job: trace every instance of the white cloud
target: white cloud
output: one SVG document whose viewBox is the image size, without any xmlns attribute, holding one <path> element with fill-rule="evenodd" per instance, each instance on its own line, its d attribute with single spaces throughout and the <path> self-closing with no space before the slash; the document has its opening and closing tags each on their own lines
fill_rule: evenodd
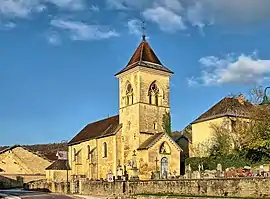
<svg viewBox="0 0 270 199">
<path fill-rule="evenodd" d="M 40 9 L 44 6 L 39 0 L 0 0 L 0 14 L 1 14 L 8 17 L 19 17 L 24 18 L 28 17 L 31 13 L 36 12 L 40 12 L 44 9 Z"/>
<path fill-rule="evenodd" d="M 129 33 L 132 34 L 136 35 L 137 36 L 141 36 L 142 34 L 142 23 L 141 21 L 136 19 L 133 19 L 128 21 L 128 25 Z"/>
<path fill-rule="evenodd" d="M 180 30 L 186 29 L 186 26 L 184 25 L 183 18 L 180 13 L 184 11 L 181 3 L 180 0 L 106 0 L 106 1 L 110 8 L 126 10 L 137 10 L 141 12 L 144 18 L 148 21 L 153 22 L 158 24 L 161 30 L 169 32 L 174 32 Z M 133 24 L 129 24 L 130 26 L 135 25 Z"/>
<path fill-rule="evenodd" d="M 131 9 L 142 9 L 146 7 L 149 7 L 155 0 L 106 0 L 106 2 L 109 7 L 109 8 L 122 10 Z"/>
<path fill-rule="evenodd" d="M 155 0 L 153 4 L 157 6 L 164 6 L 169 9 L 177 12 L 179 11 L 183 11 L 183 9 L 182 5 L 179 0 Z"/>
<path fill-rule="evenodd" d="M 17 26 L 14 22 L 10 21 L 8 22 L 4 22 L 0 21 L 0 30 L 9 30 L 13 29 Z"/>
<path fill-rule="evenodd" d="M 236 24 L 236 25 L 256 22 L 261 21 L 268 21 L 270 18 L 270 1 L 268 0 L 208 0 L 203 0 L 205 1 L 197 0 L 192 0 L 190 4 L 187 9 L 187 17 L 189 21 L 190 21 L 192 25 L 201 26 L 207 24 L 214 24 L 212 23 L 221 24 Z"/>
<path fill-rule="evenodd" d="M 91 10 L 95 12 L 99 12 L 99 7 L 95 5 L 92 5 L 90 9 Z"/>
<path fill-rule="evenodd" d="M 270 77 L 270 60 L 265 60 L 259 59 L 255 53 L 249 56 L 243 55 L 236 57 L 233 56 L 228 54 L 227 58 L 221 59 L 214 56 L 204 57 L 199 60 L 203 67 L 200 77 L 192 77 L 188 79 L 189 86 L 190 85 L 200 84 L 205 85 L 217 85 L 233 83 L 238 84 L 261 84 Z"/>
<path fill-rule="evenodd" d="M 174 32 L 178 30 L 182 30 L 186 29 L 186 27 L 183 21 L 183 19 L 182 17 L 171 10 L 164 7 L 158 6 L 160 7 L 150 8 L 148 9 L 143 12 L 143 16 L 148 20 L 154 22 L 158 24 L 161 30 L 169 32 Z"/>
<path fill-rule="evenodd" d="M 58 7 L 58 8 L 70 10 L 82 10 L 86 8 L 85 0 L 0 0 L 0 15 L 1 15 L 8 18 L 18 17 L 19 18 L 26 18 L 30 16 L 30 15 L 34 13 L 38 13 L 42 12 L 46 9 L 46 5 L 48 4 L 52 4 Z"/>
<path fill-rule="evenodd" d="M 56 28 L 61 29 L 68 32 L 71 39 L 74 40 L 99 40 L 106 39 L 119 36 L 119 35 L 116 31 L 112 30 L 106 30 L 104 27 L 95 25 L 89 25 L 80 21 L 72 21 L 57 19 L 51 21 L 51 25 Z"/>
<path fill-rule="evenodd" d="M 85 9 L 86 5 L 85 1 L 83 0 L 46 0 L 46 1 L 55 5 L 60 8 L 64 9 L 73 10 L 81 10 Z"/>
<path fill-rule="evenodd" d="M 13 22 L 9 22 L 5 24 L 4 23 L 4 28 L 7 29 L 12 29 L 16 27 L 16 24 Z"/>
<path fill-rule="evenodd" d="M 123 0 L 107 0 L 107 3 L 110 8 L 119 9 L 127 9 L 127 6 L 125 5 Z"/>
</svg>

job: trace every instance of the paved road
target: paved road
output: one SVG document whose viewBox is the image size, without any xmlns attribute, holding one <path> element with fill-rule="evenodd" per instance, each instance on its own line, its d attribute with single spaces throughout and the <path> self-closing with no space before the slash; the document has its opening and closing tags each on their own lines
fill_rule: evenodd
<svg viewBox="0 0 270 199">
<path fill-rule="evenodd" d="M 9 196 L 5 198 L 10 199 L 8 198 L 12 199 L 72 199 L 71 197 L 60 195 L 51 194 L 45 193 L 35 192 L 19 190 L 0 190 L 0 199 L 2 194 L 3 195 L 2 198 L 5 195 Z"/>
</svg>

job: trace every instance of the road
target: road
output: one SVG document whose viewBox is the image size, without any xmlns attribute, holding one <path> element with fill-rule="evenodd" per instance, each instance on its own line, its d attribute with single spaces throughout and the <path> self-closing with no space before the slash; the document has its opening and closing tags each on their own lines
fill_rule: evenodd
<svg viewBox="0 0 270 199">
<path fill-rule="evenodd" d="M 11 199 L 72 199 L 72 197 L 71 197 L 60 195 L 45 193 L 37 192 L 27 191 L 16 189 L 12 190 L 0 190 L 0 198 Z"/>
</svg>

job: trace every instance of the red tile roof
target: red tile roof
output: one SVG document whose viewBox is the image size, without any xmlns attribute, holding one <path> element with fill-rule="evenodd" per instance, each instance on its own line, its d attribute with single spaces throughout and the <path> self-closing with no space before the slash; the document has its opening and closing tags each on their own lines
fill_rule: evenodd
<svg viewBox="0 0 270 199">
<path fill-rule="evenodd" d="M 119 115 L 117 115 L 115 116 L 91 123 L 84 127 L 69 143 L 69 145 L 73 145 L 78 143 L 92 139 L 97 138 L 103 137 L 115 134 L 117 130 L 121 125 L 119 123 Z"/>
<path fill-rule="evenodd" d="M 144 38 L 142 41 L 135 51 L 135 52 L 128 63 L 126 67 L 118 73 L 115 75 L 118 75 L 122 73 L 139 65 L 142 66 L 149 68 L 150 68 L 167 72 L 173 74 L 173 72 L 164 66 L 162 64 L 152 49 L 148 43 Z"/>
<path fill-rule="evenodd" d="M 192 124 L 217 118 L 220 117 L 228 116 L 241 117 L 249 118 L 250 111 L 253 106 L 250 102 L 246 101 L 242 104 L 237 100 L 239 99 L 226 97 L 224 98 L 204 113 L 194 121 L 193 120 Z"/>
<path fill-rule="evenodd" d="M 46 170 L 71 170 L 71 169 L 68 163 L 68 160 L 56 160 L 55 162 L 50 165 L 50 166 L 45 169 Z"/>
</svg>

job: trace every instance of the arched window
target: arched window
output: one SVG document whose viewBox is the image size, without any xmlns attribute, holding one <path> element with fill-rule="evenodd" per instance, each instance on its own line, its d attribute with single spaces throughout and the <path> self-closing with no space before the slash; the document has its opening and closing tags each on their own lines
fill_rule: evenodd
<svg viewBox="0 0 270 199">
<path fill-rule="evenodd" d="M 159 96 L 159 88 L 157 86 L 155 81 L 150 85 L 148 93 L 149 97 L 149 104 L 153 104 L 158 106 Z"/>
<path fill-rule="evenodd" d="M 77 153 L 76 155 L 76 149 L 73 149 L 73 161 L 76 161 L 76 157 Z"/>
<path fill-rule="evenodd" d="M 87 151 L 88 159 L 90 159 L 90 154 L 91 156 L 90 152 L 91 154 L 91 149 L 89 144 L 87 147 Z"/>
<path fill-rule="evenodd" d="M 104 158 L 107 157 L 107 143 L 105 141 L 103 144 L 103 156 Z"/>
<path fill-rule="evenodd" d="M 133 89 L 130 83 L 128 82 L 126 89 L 126 105 L 132 105 L 133 103 Z"/>
</svg>

